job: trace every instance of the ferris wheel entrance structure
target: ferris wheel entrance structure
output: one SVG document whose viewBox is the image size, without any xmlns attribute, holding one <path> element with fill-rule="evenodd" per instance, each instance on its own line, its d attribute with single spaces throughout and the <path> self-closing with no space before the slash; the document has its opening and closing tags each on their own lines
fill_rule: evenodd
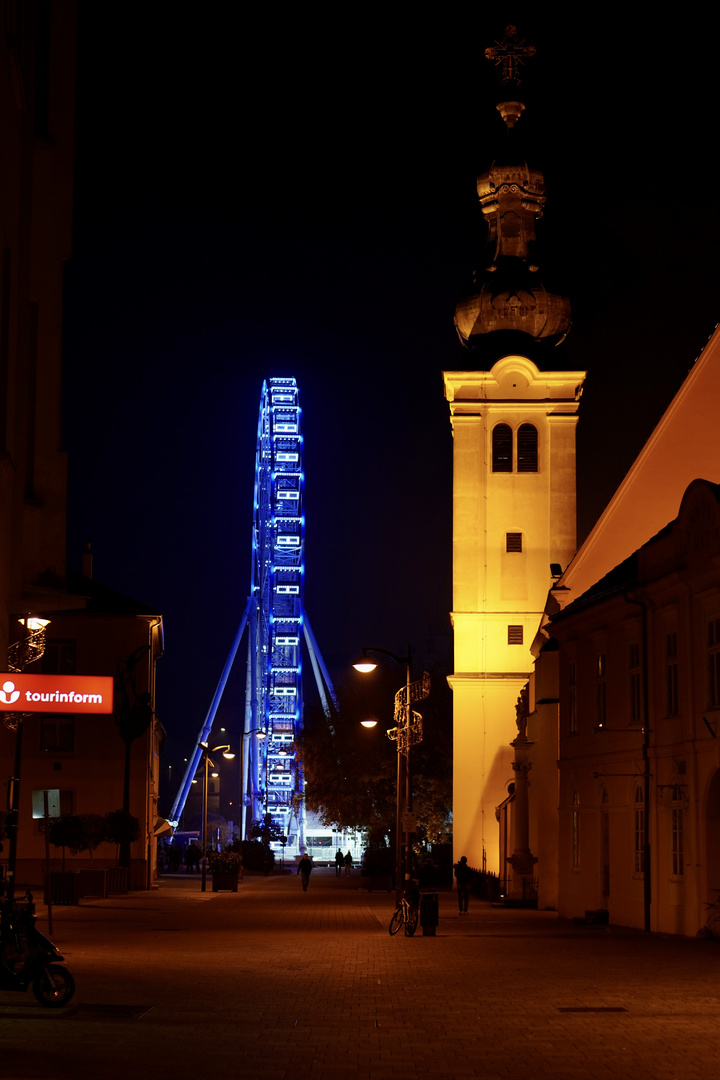
<svg viewBox="0 0 720 1080">
<path fill-rule="evenodd" d="M 216 713 L 241 642 L 247 629 L 247 665 L 245 706 L 242 727 L 240 837 L 245 838 L 252 823 L 270 825 L 286 838 L 289 854 L 305 849 L 305 816 L 304 779 L 295 746 L 303 722 L 302 645 L 304 640 L 323 707 L 329 718 L 331 700 L 337 708 L 335 694 L 304 609 L 304 475 L 302 457 L 301 411 L 295 378 L 271 378 L 262 384 L 256 448 L 250 591 L 245 611 L 170 815 L 171 823 L 178 822 L 211 731 Z"/>
</svg>

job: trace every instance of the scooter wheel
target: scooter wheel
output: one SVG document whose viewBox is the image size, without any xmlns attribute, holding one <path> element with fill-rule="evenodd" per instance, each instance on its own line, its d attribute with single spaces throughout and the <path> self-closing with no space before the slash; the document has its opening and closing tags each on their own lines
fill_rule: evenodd
<svg viewBox="0 0 720 1080">
<path fill-rule="evenodd" d="M 35 998 L 44 1006 L 50 1008 L 59 1008 L 69 1003 L 75 991 L 75 981 L 70 972 L 60 964 L 50 964 L 33 979 L 32 988 Z"/>
</svg>

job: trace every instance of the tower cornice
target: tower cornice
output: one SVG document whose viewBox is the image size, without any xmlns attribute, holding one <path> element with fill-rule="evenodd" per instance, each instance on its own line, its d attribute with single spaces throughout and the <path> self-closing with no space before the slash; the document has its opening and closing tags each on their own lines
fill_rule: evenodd
<svg viewBox="0 0 720 1080">
<path fill-rule="evenodd" d="M 452 413 L 462 403 L 498 402 L 529 403 L 579 401 L 586 373 L 582 371 L 541 371 L 529 358 L 518 355 L 510 355 L 501 359 L 488 371 L 447 371 L 443 373 L 446 398 L 450 404 Z"/>
</svg>

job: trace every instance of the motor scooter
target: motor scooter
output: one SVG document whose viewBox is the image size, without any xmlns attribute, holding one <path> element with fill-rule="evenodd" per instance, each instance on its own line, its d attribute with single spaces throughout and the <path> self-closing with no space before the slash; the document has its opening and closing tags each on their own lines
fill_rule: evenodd
<svg viewBox="0 0 720 1080">
<path fill-rule="evenodd" d="M 36 928 L 35 908 L 32 894 L 28 891 L 22 900 L 0 900 L 0 991 L 25 991 L 30 985 L 36 998 L 44 1007 L 57 1008 L 68 1004 L 74 994 L 75 983 L 70 971 L 59 963 L 65 959 L 53 943 Z"/>
</svg>

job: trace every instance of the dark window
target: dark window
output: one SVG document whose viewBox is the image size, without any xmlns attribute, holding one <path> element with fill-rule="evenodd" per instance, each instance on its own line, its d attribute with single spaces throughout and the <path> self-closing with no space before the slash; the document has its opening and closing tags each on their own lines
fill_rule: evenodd
<svg viewBox="0 0 720 1080">
<path fill-rule="evenodd" d="M 678 715 L 679 707 L 678 684 L 678 655 L 677 632 L 673 631 L 666 633 L 666 715 L 671 716 Z"/>
<path fill-rule="evenodd" d="M 511 553 L 522 553 L 523 548 L 522 541 L 522 533 L 516 532 L 506 534 L 506 552 Z"/>
<path fill-rule="evenodd" d="M 629 704 L 630 722 L 638 722 L 642 720 L 642 701 L 640 647 L 639 643 L 632 643 L 629 647 Z"/>
<path fill-rule="evenodd" d="M 634 795 L 634 873 L 639 874 L 644 873 L 645 829 L 646 825 L 645 818 L 644 795 L 643 788 L 638 785 L 635 790 Z"/>
<path fill-rule="evenodd" d="M 72 639 L 48 639 L 46 645 L 42 660 L 42 669 L 44 674 L 58 674 L 63 675 L 76 674 L 76 641 Z"/>
<path fill-rule="evenodd" d="M 523 645 L 523 625 L 508 625 L 508 645 Z"/>
<path fill-rule="evenodd" d="M 507 424 L 499 424 L 493 429 L 492 440 L 492 472 L 512 472 L 513 465 L 512 448 L 513 437 L 512 430 Z"/>
<path fill-rule="evenodd" d="M 532 424 L 522 424 L 518 430 L 517 445 L 518 472 L 538 472 L 538 437 L 537 430 Z"/>
<path fill-rule="evenodd" d="M 569 665 L 569 676 L 568 711 L 569 731 L 572 735 L 577 732 L 577 703 L 576 662 L 572 661 Z"/>
<path fill-rule="evenodd" d="M 683 818 L 685 807 L 684 793 L 681 785 L 673 785 L 672 790 L 671 820 L 672 824 L 672 877 L 682 877 L 684 873 L 684 823 Z"/>
<path fill-rule="evenodd" d="M 47 753 L 72 752 L 74 748 L 74 719 L 65 717 L 61 718 L 50 718 L 42 717 L 41 722 L 40 750 Z"/>
<path fill-rule="evenodd" d="M 596 696 L 597 720 L 597 726 L 602 727 L 606 724 L 607 704 L 606 663 L 606 658 L 605 654 L 598 654 L 597 661 Z"/>
<path fill-rule="evenodd" d="M 720 618 L 714 618 L 708 621 L 707 684 L 707 704 L 710 708 L 720 706 Z"/>
</svg>

